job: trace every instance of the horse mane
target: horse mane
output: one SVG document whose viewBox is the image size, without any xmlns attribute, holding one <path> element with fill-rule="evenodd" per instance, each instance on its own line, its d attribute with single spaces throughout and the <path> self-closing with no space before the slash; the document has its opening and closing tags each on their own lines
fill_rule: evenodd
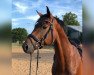
<svg viewBox="0 0 94 75">
<path fill-rule="evenodd" d="M 54 17 L 60 25 L 64 30 L 64 31 L 66 34 L 67 36 L 67 27 L 64 22 L 65 21 L 58 19 L 60 18 Z"/>
</svg>

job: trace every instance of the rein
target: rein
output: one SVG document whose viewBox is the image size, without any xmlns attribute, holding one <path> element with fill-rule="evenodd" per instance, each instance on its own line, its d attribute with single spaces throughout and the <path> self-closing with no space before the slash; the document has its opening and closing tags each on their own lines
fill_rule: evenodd
<svg viewBox="0 0 94 75">
<path fill-rule="evenodd" d="M 38 67 L 39 55 L 39 49 L 37 49 L 37 62 L 36 71 L 36 75 L 37 75 L 38 71 Z M 32 58 L 32 54 L 30 52 L 30 66 L 29 71 L 29 75 L 31 75 L 31 66 Z"/>
<path fill-rule="evenodd" d="M 30 66 L 29 71 L 29 75 L 31 75 L 31 66 L 32 58 L 32 54 L 30 52 Z"/>
<path fill-rule="evenodd" d="M 45 35 L 44 35 L 42 39 L 38 39 L 35 35 L 31 34 L 28 35 L 28 37 L 33 39 L 36 43 L 37 49 L 36 48 L 37 52 L 37 62 L 36 71 L 36 75 L 38 75 L 38 67 L 39 55 L 39 48 L 43 47 L 42 43 L 44 42 L 49 32 L 51 31 L 52 37 L 52 45 L 53 43 L 53 21 L 52 19 L 52 24 L 50 21 L 50 26 L 48 30 Z M 32 54 L 30 52 L 30 62 L 29 75 L 31 75 L 31 66 L 32 58 Z M 34 46 L 34 45 L 33 44 L 33 46 Z"/>
</svg>

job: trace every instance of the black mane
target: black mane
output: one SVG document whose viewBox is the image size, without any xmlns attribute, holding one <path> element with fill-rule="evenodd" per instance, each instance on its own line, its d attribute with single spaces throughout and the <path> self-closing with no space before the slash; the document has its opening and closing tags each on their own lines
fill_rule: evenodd
<svg viewBox="0 0 94 75">
<path fill-rule="evenodd" d="M 56 17 L 54 17 L 60 25 L 64 30 L 67 35 L 67 28 L 65 24 L 63 23 L 65 22 Z"/>
</svg>

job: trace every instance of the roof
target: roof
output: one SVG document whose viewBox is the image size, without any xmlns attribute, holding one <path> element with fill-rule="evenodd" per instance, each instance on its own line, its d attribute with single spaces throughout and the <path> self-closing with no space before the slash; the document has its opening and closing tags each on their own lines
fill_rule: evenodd
<svg viewBox="0 0 94 75">
<path fill-rule="evenodd" d="M 77 31 L 82 32 L 82 26 L 77 26 L 67 25 L 67 27 L 69 27 Z"/>
</svg>

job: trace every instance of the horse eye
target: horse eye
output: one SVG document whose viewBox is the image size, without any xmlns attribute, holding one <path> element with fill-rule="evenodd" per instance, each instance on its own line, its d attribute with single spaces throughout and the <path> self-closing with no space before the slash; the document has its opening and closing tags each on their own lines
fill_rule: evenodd
<svg viewBox="0 0 94 75">
<path fill-rule="evenodd" d="M 45 20 L 45 24 L 48 24 L 50 22 L 46 21 Z"/>
<path fill-rule="evenodd" d="M 44 24 L 43 29 L 46 29 L 47 27 L 47 25 L 45 25 Z"/>
</svg>

